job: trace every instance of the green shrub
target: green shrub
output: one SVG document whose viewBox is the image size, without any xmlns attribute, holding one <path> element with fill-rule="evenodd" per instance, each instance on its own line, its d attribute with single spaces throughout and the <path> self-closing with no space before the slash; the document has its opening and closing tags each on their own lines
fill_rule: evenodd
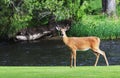
<svg viewBox="0 0 120 78">
<path fill-rule="evenodd" d="M 69 34 L 69 36 L 97 36 L 103 39 L 113 39 L 120 38 L 120 28 L 119 30 L 120 26 L 120 22 L 119 20 L 115 20 L 110 18 L 106 18 L 105 16 L 85 16 L 87 17 L 83 18 L 83 20 L 77 23 L 74 23 L 71 28 L 72 29 L 68 32 Z"/>
</svg>

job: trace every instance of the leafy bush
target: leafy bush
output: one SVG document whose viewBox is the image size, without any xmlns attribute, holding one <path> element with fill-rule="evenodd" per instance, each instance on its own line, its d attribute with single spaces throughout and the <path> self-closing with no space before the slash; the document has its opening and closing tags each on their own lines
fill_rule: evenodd
<svg viewBox="0 0 120 78">
<path fill-rule="evenodd" d="M 52 19 L 51 16 L 54 16 L 55 21 L 59 21 L 64 20 L 70 18 L 74 18 L 74 20 L 78 20 L 82 18 L 81 17 L 85 15 L 84 9 L 85 10 L 87 8 L 88 4 L 87 0 L 83 1 L 81 5 L 80 6 L 81 0 L 74 0 L 76 1 L 66 0 L 67 1 L 61 0 L 62 1 L 58 0 L 1 0 L 0 3 L 6 14 L 9 14 L 5 16 L 3 11 L 0 12 L 0 16 L 1 15 L 7 18 L 7 19 L 2 18 L 0 21 L 1 23 L 4 20 L 4 22 L 6 22 L 6 24 L 4 23 L 5 26 L 3 28 L 2 25 L 4 24 L 0 25 L 0 26 L 2 30 L 0 30 L 1 34 L 3 34 L 3 33 L 9 36 L 14 36 L 16 32 L 23 28 L 30 26 L 40 26 L 40 25 L 42 26 L 49 23 L 49 20 Z M 5 21 L 6 20 L 8 20 L 8 22 Z M 3 30 L 4 28 L 5 30 L 5 31 Z"/>
<path fill-rule="evenodd" d="M 117 4 L 116 9 L 117 7 L 117 16 L 120 16 L 120 0 L 116 0 Z"/>
<path fill-rule="evenodd" d="M 101 4 L 101 0 L 0 0 L 0 16 L 3 16 L 1 17 L 0 18 L 0 36 L 3 35 L 14 36 L 16 32 L 23 28 L 30 26 L 41 26 L 48 25 L 51 20 L 55 22 L 68 19 L 72 19 L 72 20 L 77 23 L 74 23 L 71 32 L 73 32 L 72 35 L 82 36 L 82 35 L 86 36 L 91 35 L 97 35 L 95 34 L 92 33 L 96 32 L 100 29 L 101 34 L 96 34 L 101 37 L 105 36 L 111 33 L 108 33 L 104 30 L 106 29 L 110 29 L 109 32 L 113 31 L 109 28 L 115 27 L 113 29 L 116 29 L 116 27 L 119 27 L 119 22 L 114 22 L 116 21 L 106 19 L 105 17 L 100 15 L 102 7 Z M 119 7 L 120 0 L 117 0 L 117 12 L 119 15 L 120 11 L 120 5 Z M 92 17 L 86 15 L 95 15 L 99 14 L 99 16 Z M 119 36 L 119 33 L 118 35 L 116 31 L 116 35 Z M 117 26 L 114 27 L 114 24 L 115 25 Z M 110 35 L 108 35 L 109 37 L 110 37 Z M 111 34 L 112 38 L 113 36 Z M 73 31 L 76 30 L 78 31 Z M 102 32 L 104 31 L 105 33 Z M 103 26 L 105 27 L 102 27 Z M 82 33 L 79 33 L 80 32 Z"/>
<path fill-rule="evenodd" d="M 72 36 L 97 36 L 103 39 L 113 39 L 120 38 L 120 29 L 119 31 L 120 26 L 120 22 L 119 20 L 115 20 L 113 19 L 107 18 L 104 16 L 93 16 L 95 17 L 91 16 L 86 16 L 86 18 L 85 18 L 81 21 L 78 23 L 74 23 L 72 26 L 70 32 L 69 30 L 69 35 Z"/>
</svg>

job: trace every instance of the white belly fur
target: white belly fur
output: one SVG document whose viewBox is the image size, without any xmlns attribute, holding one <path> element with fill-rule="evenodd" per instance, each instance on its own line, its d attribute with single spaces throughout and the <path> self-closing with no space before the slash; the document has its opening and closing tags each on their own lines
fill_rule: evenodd
<svg viewBox="0 0 120 78">
<path fill-rule="evenodd" d="M 78 50 L 76 51 L 86 51 L 90 49 L 91 48 L 87 48 Z"/>
</svg>

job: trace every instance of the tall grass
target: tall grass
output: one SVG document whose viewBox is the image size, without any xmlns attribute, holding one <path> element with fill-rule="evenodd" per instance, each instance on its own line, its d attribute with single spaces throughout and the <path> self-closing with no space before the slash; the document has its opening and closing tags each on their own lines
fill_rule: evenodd
<svg viewBox="0 0 120 78">
<path fill-rule="evenodd" d="M 72 36 L 97 36 L 101 38 L 102 39 L 113 39 L 120 38 L 120 21 L 117 19 L 108 18 L 104 16 L 100 15 L 102 16 L 87 16 L 84 18 L 83 19 L 83 20 L 77 23 L 74 23 L 69 32 L 69 35 Z"/>
</svg>

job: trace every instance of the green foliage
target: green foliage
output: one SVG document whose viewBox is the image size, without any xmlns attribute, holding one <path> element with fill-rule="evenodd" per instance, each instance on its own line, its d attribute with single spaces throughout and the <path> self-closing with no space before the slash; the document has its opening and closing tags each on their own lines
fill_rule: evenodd
<svg viewBox="0 0 120 78">
<path fill-rule="evenodd" d="M 48 23 L 51 18 L 51 16 L 54 16 L 56 21 L 58 21 L 66 19 L 73 18 L 75 20 L 80 20 L 85 14 L 84 10 L 87 8 L 88 4 L 87 0 L 83 1 L 81 5 L 80 6 L 81 0 L 74 0 L 76 1 L 66 0 L 67 1 L 63 0 L 1 0 L 2 9 L 3 8 L 5 9 L 1 12 L 0 13 L 1 16 L 3 16 L 5 17 L 0 20 L 1 24 L 0 27 L 1 25 L 1 30 L 0 29 L 1 34 L 5 34 L 9 36 L 14 36 L 16 32 L 23 28 L 30 26 L 36 26 L 48 24 Z M 3 14 L 5 13 L 9 15 L 7 15 Z M 2 25 L 3 20 L 4 22 Z M 5 21 L 7 20 L 8 22 Z M 2 27 L 3 26 L 4 24 L 4 27 Z"/>
<path fill-rule="evenodd" d="M 62 20 L 69 19 L 69 18 L 73 20 L 73 21 L 77 23 L 73 25 L 75 25 L 71 31 L 73 31 L 75 29 L 82 31 L 80 32 L 85 32 L 89 33 L 89 34 L 82 34 L 85 35 L 91 35 L 90 33 L 94 32 L 89 30 L 87 29 L 96 29 L 96 31 L 94 31 L 95 32 L 101 28 L 102 31 L 102 27 L 100 26 L 106 26 L 106 29 L 110 29 L 110 27 L 115 27 L 113 26 L 115 22 L 112 22 L 112 20 L 108 20 L 102 16 L 100 15 L 96 17 L 88 17 L 88 15 L 96 15 L 101 13 L 102 6 L 101 4 L 101 0 L 0 0 L 0 36 L 14 36 L 16 32 L 17 32 L 21 29 L 24 28 L 31 26 L 41 26 L 48 25 L 52 18 L 53 20 L 54 18 L 54 22 L 60 21 Z M 117 14 L 120 14 L 120 0 L 116 0 L 117 2 Z M 119 22 L 116 22 L 115 26 L 116 28 L 119 26 Z M 101 35 L 99 34 L 100 37 L 106 36 L 108 34 Z M 84 28 L 80 30 L 79 28 L 80 28 Z M 73 33 L 73 35 L 75 34 L 76 36 L 76 33 Z M 77 33 L 79 34 L 77 35 L 83 35 L 81 34 Z M 89 22 L 88 19 L 91 19 Z M 78 29 L 76 28 L 74 27 L 78 27 Z M 113 31 L 111 30 L 110 30 L 108 31 Z M 78 32 L 77 30 L 76 32 Z M 99 32 L 101 32 L 100 30 Z M 94 33 L 93 35 L 95 35 Z M 104 21 L 101 21 L 102 20 Z M 80 27 L 79 26 L 80 24 Z"/>
<path fill-rule="evenodd" d="M 117 9 L 116 8 L 117 11 L 117 16 L 120 16 L 120 0 L 116 0 L 117 6 L 116 5 Z"/>
<path fill-rule="evenodd" d="M 53 16 L 54 14 L 56 18 L 54 18 L 58 21 L 71 18 L 74 18 L 74 20 L 78 20 L 79 19 L 84 15 L 85 15 L 84 9 L 85 11 L 86 7 L 87 9 L 88 3 L 89 2 L 85 1 L 80 5 L 81 0 L 74 0 L 76 1 L 69 0 L 63 1 L 65 0 L 58 1 L 60 0 L 53 0 L 49 1 L 51 0 L 47 0 L 43 3 L 44 5 L 43 4 L 44 8 L 45 9 L 50 10 L 51 13 L 52 11 Z"/>
<path fill-rule="evenodd" d="M 0 0 L 0 6 L 1 4 L 0 9 L 0 36 L 3 36 L 1 37 L 5 36 L 8 31 L 10 27 L 9 25 L 10 23 L 9 18 L 10 20 L 10 13 L 11 15 L 10 9 L 6 6 L 5 5 L 4 1 L 2 0 Z"/>
<path fill-rule="evenodd" d="M 47 0 L 43 3 L 44 5 L 43 4 L 44 8 L 45 9 L 50 10 L 51 14 L 52 12 L 54 16 L 55 15 L 57 20 L 59 20 L 66 19 L 67 15 L 66 17 L 67 13 L 65 10 L 64 12 L 65 8 L 63 5 L 63 1 L 53 0 L 49 1 L 51 0 Z"/>
<path fill-rule="evenodd" d="M 5 7 L 7 8 L 1 7 L 5 9 L 2 11 L 6 11 L 6 13 L 8 13 L 8 16 L 4 15 L 4 16 L 8 18 L 7 21 L 8 19 L 9 23 L 7 23 L 8 28 L 6 33 L 5 31 L 1 31 L 1 34 L 4 32 L 4 33 L 10 37 L 10 36 L 14 36 L 16 32 L 23 28 L 27 27 L 28 25 L 29 27 L 29 23 L 27 22 L 30 22 L 32 18 L 32 11 L 34 10 L 34 6 L 35 8 L 38 4 L 37 3 L 39 2 L 34 2 L 38 0 L 23 0 L 25 1 L 21 0 L 17 2 L 17 0 L 2 0 L 4 4 L 3 6 L 7 6 Z M 7 11 L 9 8 L 9 12 L 8 12 Z M 1 27 L 2 29 L 5 27 Z M 0 12 L 2 13 L 4 12 Z M 38 7 L 37 8 L 38 10 Z"/>
<path fill-rule="evenodd" d="M 11 24 L 10 28 L 8 32 L 9 34 L 7 35 L 11 36 L 15 35 L 17 31 L 19 31 L 21 29 L 26 27 L 27 25 L 28 27 L 28 22 L 31 18 L 31 17 L 26 15 L 24 16 L 20 16 L 16 14 L 15 13 L 12 19 L 11 17 Z"/>
<path fill-rule="evenodd" d="M 101 13 L 101 11 L 102 5 L 101 0 L 88 0 L 88 4 L 89 3 L 87 8 L 86 9 L 86 13 L 88 14 L 92 14 L 92 15 Z"/>
<path fill-rule="evenodd" d="M 74 36 L 97 36 L 103 39 L 113 39 L 120 38 L 120 29 L 119 31 L 120 25 L 120 21 L 118 20 L 111 19 L 104 16 L 86 16 L 86 18 L 85 18 L 81 21 L 78 23 L 74 23 L 73 26 L 72 25 L 70 32 L 69 30 L 69 35 Z"/>
</svg>

